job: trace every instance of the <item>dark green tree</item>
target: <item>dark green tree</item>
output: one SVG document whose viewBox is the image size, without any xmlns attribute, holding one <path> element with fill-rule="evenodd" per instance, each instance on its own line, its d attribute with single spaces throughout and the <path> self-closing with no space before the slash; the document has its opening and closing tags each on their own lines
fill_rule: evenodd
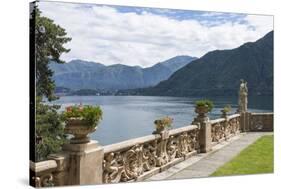
<svg viewBox="0 0 281 189">
<path fill-rule="evenodd" d="M 66 141 L 66 137 L 63 130 L 63 124 L 62 126 L 61 116 L 57 111 L 60 107 L 56 105 L 47 105 L 42 103 L 41 101 L 41 97 L 37 97 L 36 110 L 36 144 L 35 148 L 36 156 L 36 161 L 44 160 L 49 154 L 57 152 L 61 149 L 62 143 L 63 145 Z"/>
<path fill-rule="evenodd" d="M 36 67 L 36 92 L 37 96 L 44 96 L 48 98 L 48 100 L 54 100 L 54 93 L 55 85 L 52 79 L 53 72 L 48 66 L 51 60 L 58 63 L 64 63 L 64 61 L 60 59 L 61 53 L 66 53 L 70 51 L 70 49 L 66 49 L 63 45 L 71 40 L 67 35 L 66 30 L 59 26 L 55 24 L 54 21 L 46 17 L 42 16 L 40 11 L 37 7 L 35 10 L 35 45 Z"/>
<path fill-rule="evenodd" d="M 57 111 L 60 107 L 56 105 L 48 105 L 43 103 L 42 99 L 46 98 L 49 102 L 57 98 L 54 96 L 55 84 L 52 78 L 54 72 L 49 67 L 49 63 L 52 61 L 58 63 L 64 63 L 64 61 L 60 59 L 61 55 L 70 51 L 63 46 L 72 39 L 67 36 L 66 30 L 54 23 L 54 21 L 46 17 L 42 16 L 40 10 L 36 7 L 31 14 L 31 23 L 35 22 L 35 28 L 30 30 L 32 31 L 35 37 L 35 61 L 36 101 L 36 120 L 35 131 L 36 137 L 35 152 L 36 162 L 45 159 L 49 154 L 57 152 L 61 149 L 61 145 L 66 141 L 66 137 L 63 131 L 63 126 L 60 115 Z"/>
</svg>

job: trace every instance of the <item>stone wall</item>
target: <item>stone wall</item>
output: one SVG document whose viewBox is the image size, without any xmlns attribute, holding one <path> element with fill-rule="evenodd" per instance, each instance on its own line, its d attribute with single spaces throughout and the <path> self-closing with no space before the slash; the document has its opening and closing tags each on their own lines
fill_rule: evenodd
<svg viewBox="0 0 281 189">
<path fill-rule="evenodd" d="M 259 131 L 266 132 L 264 131 L 272 132 L 274 127 L 273 118 L 274 118 L 273 113 L 250 113 L 250 131 Z"/>
</svg>

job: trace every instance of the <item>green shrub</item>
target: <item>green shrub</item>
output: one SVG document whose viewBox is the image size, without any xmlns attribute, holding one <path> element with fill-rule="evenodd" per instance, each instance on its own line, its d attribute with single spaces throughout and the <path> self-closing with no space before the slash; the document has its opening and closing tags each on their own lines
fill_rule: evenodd
<svg viewBox="0 0 281 189">
<path fill-rule="evenodd" d="M 207 106 L 208 108 L 208 112 L 211 112 L 213 108 L 213 106 L 214 106 L 212 101 L 207 99 L 203 99 L 205 100 L 199 100 L 195 102 L 196 106 L 198 107 L 203 106 Z"/>
<path fill-rule="evenodd" d="M 231 106 L 230 105 L 226 105 L 223 109 L 224 113 L 225 111 L 226 113 L 231 111 Z"/>
</svg>

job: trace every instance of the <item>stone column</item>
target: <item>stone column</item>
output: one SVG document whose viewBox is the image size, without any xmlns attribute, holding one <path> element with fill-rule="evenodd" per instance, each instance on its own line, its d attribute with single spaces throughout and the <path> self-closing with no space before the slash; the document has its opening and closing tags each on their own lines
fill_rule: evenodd
<svg viewBox="0 0 281 189">
<path fill-rule="evenodd" d="M 211 142 L 212 144 L 211 131 L 211 123 L 208 116 L 207 117 L 207 112 L 201 112 L 197 110 L 194 111 L 197 113 L 198 113 L 198 115 L 194 120 L 192 123 L 192 124 L 200 126 L 199 127 L 199 147 L 200 153 L 205 153 L 211 151 L 212 149 Z"/>
<path fill-rule="evenodd" d="M 251 117 L 251 113 L 249 112 L 241 112 L 240 115 L 240 128 L 242 132 L 246 132 L 250 131 L 250 126 L 251 122 L 250 124 Z"/>
<path fill-rule="evenodd" d="M 104 156 L 104 152 L 102 147 L 99 145 L 97 141 L 91 140 L 90 142 L 81 144 L 67 144 L 63 146 L 63 152 L 67 153 L 69 154 L 68 169 L 68 174 L 67 185 L 81 185 L 100 184 L 102 183 L 102 179 L 103 169 L 102 165 Z"/>
</svg>

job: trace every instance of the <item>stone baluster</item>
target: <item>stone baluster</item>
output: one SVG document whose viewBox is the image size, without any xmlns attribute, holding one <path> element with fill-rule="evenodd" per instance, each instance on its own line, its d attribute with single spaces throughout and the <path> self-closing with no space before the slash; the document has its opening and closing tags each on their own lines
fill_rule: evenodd
<svg viewBox="0 0 281 189">
<path fill-rule="evenodd" d="M 169 137 L 169 131 L 167 130 L 165 130 L 160 132 L 161 139 L 158 145 L 156 152 L 157 157 L 156 164 L 157 166 L 161 166 L 166 164 L 169 160 L 169 157 L 167 153 L 167 144 Z"/>
</svg>

